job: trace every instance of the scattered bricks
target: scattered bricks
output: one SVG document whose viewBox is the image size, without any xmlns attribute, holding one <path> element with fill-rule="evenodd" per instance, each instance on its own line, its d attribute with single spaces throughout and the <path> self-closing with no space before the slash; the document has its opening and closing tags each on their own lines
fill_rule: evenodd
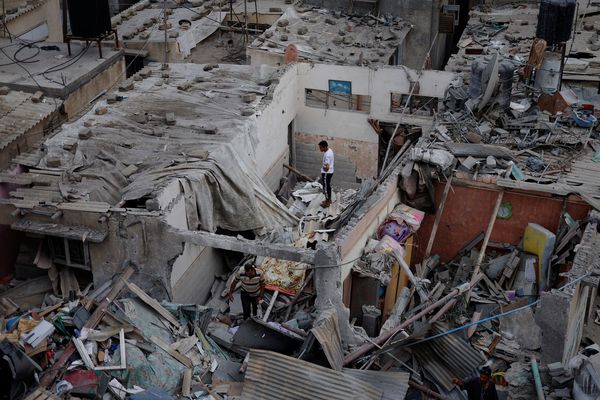
<svg viewBox="0 0 600 400">
<path fill-rule="evenodd" d="M 182 91 L 186 91 L 190 89 L 192 85 L 192 83 L 188 81 L 182 83 L 177 86 L 177 89 Z"/>
<path fill-rule="evenodd" d="M 271 41 L 267 43 L 267 46 L 271 48 L 273 48 L 277 47 L 277 43 L 271 42 Z"/>
<path fill-rule="evenodd" d="M 6 95 L 10 93 L 10 88 L 6 87 L 7 86 L 4 86 L 0 87 L 0 95 Z"/>
<path fill-rule="evenodd" d="M 218 128 L 201 127 L 199 130 L 199 133 L 202 134 L 214 135 L 218 133 Z"/>
<path fill-rule="evenodd" d="M 84 121 L 83 125 L 85 126 L 83 127 L 89 128 L 93 126 L 94 125 L 94 121 L 93 119 L 89 119 L 89 120 Z"/>
<path fill-rule="evenodd" d="M 277 7 L 271 7 L 270 9 L 269 7 L 269 12 L 278 13 L 282 12 L 282 9 Z"/>
<path fill-rule="evenodd" d="M 147 28 L 151 27 L 154 23 L 152 20 L 148 20 L 143 23 L 143 26 Z"/>
<path fill-rule="evenodd" d="M 193 149 L 186 155 L 189 157 L 195 158 L 203 160 L 207 160 L 209 155 L 209 153 L 207 150 Z"/>
<path fill-rule="evenodd" d="M 159 25 L 159 30 L 164 31 L 165 29 L 165 24 L 163 23 Z M 166 26 L 166 28 L 167 30 L 172 28 L 172 25 L 169 21 Z"/>
<path fill-rule="evenodd" d="M 332 40 L 333 44 L 338 45 L 340 45 L 343 41 L 342 37 L 334 37 Z"/>
<path fill-rule="evenodd" d="M 265 38 L 271 38 L 273 35 L 273 31 L 269 30 L 265 31 L 264 34 Z"/>
<path fill-rule="evenodd" d="M 133 33 L 129 33 L 127 34 L 123 34 L 122 38 L 125 40 L 129 40 L 133 39 L 135 35 Z"/>
<path fill-rule="evenodd" d="M 133 76 L 133 80 L 135 81 L 139 81 L 138 82 L 143 80 L 144 79 L 141 75 L 137 74 Z"/>
<path fill-rule="evenodd" d="M 170 75 L 168 71 L 163 71 L 161 74 L 161 78 L 166 79 L 167 79 L 171 76 Z"/>
<path fill-rule="evenodd" d="M 209 71 L 213 69 L 219 68 L 219 65 L 217 64 L 208 64 L 203 67 L 204 72 L 205 71 Z"/>
<path fill-rule="evenodd" d="M 91 129 L 87 128 L 86 129 L 82 129 L 78 134 L 79 139 L 84 140 L 86 140 L 92 137 L 92 133 Z"/>
<path fill-rule="evenodd" d="M 115 93 L 110 93 L 107 97 L 107 102 L 108 104 L 112 104 L 116 103 L 119 99 L 119 96 Z"/>
<path fill-rule="evenodd" d="M 142 77 L 144 78 L 148 78 L 151 74 L 151 70 L 147 68 L 143 68 L 145 69 L 140 70 L 138 74 Z"/>
<path fill-rule="evenodd" d="M 177 31 L 171 31 L 168 33 L 168 37 L 171 38 L 177 38 L 179 36 L 179 32 Z"/>
<path fill-rule="evenodd" d="M 346 31 L 345 29 L 339 29 L 338 33 L 340 37 L 341 36 L 345 36 L 347 32 Z"/>
<path fill-rule="evenodd" d="M 95 114 L 98 115 L 104 115 L 108 113 L 108 109 L 109 108 L 102 106 L 95 108 Z"/>
<path fill-rule="evenodd" d="M 54 168 L 60 167 L 61 165 L 61 161 L 59 157 L 53 156 L 48 156 L 46 159 L 46 163 L 47 167 Z"/>
<path fill-rule="evenodd" d="M 297 31 L 298 35 L 306 35 L 308 32 L 308 28 L 306 26 L 302 25 L 303 26 L 298 27 Z"/>
<path fill-rule="evenodd" d="M 344 36 L 343 41 L 344 44 L 350 45 L 354 43 L 354 38 L 351 36 Z"/>
<path fill-rule="evenodd" d="M 277 21 L 277 26 L 280 27 L 285 27 L 289 25 L 289 20 L 285 19 L 286 18 L 282 18 Z"/>
<path fill-rule="evenodd" d="M 148 211 L 158 211 L 160 210 L 160 206 L 158 200 L 154 199 L 148 199 L 145 204 Z"/>
<path fill-rule="evenodd" d="M 386 52 L 385 51 L 380 49 L 380 50 L 377 51 L 378 56 L 382 57 L 386 55 Z"/>
<path fill-rule="evenodd" d="M 325 21 L 326 24 L 332 25 L 336 25 L 336 21 L 332 19 L 328 18 L 326 18 Z"/>
<path fill-rule="evenodd" d="M 174 113 L 170 112 L 165 114 L 165 121 L 167 125 L 175 125 L 176 123 L 176 118 Z"/>
<path fill-rule="evenodd" d="M 281 41 L 286 41 L 288 40 L 288 36 L 286 35 L 281 35 L 280 38 Z"/>
<path fill-rule="evenodd" d="M 247 93 L 241 95 L 242 101 L 245 103 L 250 103 L 256 100 L 257 97 L 255 93 Z"/>
<path fill-rule="evenodd" d="M 548 371 L 549 374 L 554 377 L 562 375 L 565 371 L 562 363 L 560 362 L 555 362 L 547 365 Z"/>
<path fill-rule="evenodd" d="M 71 140 L 66 140 L 63 144 L 63 149 L 68 151 L 73 152 L 76 150 L 77 146 L 77 140 L 73 139 L 69 139 Z"/>
<path fill-rule="evenodd" d="M 262 43 L 263 42 L 266 40 L 264 37 L 260 36 L 256 38 L 256 40 Z"/>
<path fill-rule="evenodd" d="M 44 96 L 44 93 L 41 91 L 36 91 L 31 98 L 32 102 L 35 103 L 40 103 L 42 100 Z"/>
<path fill-rule="evenodd" d="M 138 171 L 138 168 L 134 165 L 132 164 L 121 170 L 121 172 L 124 176 L 128 178 L 129 177 Z"/>
<path fill-rule="evenodd" d="M 134 82 L 130 80 L 126 80 L 120 85 L 119 86 L 119 91 L 123 92 L 133 90 L 134 88 Z"/>
<path fill-rule="evenodd" d="M 255 112 L 253 108 L 245 108 L 241 110 L 241 115 L 244 116 L 250 116 L 255 114 Z"/>
<path fill-rule="evenodd" d="M 142 32 L 139 36 L 141 40 L 146 40 L 150 37 L 150 33 L 148 32 Z"/>
<path fill-rule="evenodd" d="M 148 121 L 148 116 L 146 113 L 142 114 L 138 113 L 136 113 L 131 116 L 131 118 L 137 123 L 142 124 L 146 124 Z"/>
</svg>

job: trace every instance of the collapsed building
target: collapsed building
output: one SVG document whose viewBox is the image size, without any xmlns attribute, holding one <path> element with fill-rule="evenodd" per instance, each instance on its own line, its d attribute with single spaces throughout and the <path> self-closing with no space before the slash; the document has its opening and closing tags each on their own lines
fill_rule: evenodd
<svg viewBox="0 0 600 400">
<path fill-rule="evenodd" d="M 500 394 L 510 399 L 551 398 L 591 399 L 600 391 L 597 291 L 600 266 L 598 215 L 600 197 L 596 97 L 592 90 L 594 61 L 573 69 L 562 59 L 563 71 L 554 70 L 554 43 L 535 24 L 545 17 L 536 5 L 475 9 L 446 72 L 386 65 L 397 56 L 408 26 L 393 17 L 369 31 L 371 17 L 361 17 L 357 25 L 347 15 L 290 9 L 248 48 L 252 65 L 192 64 L 148 65 L 112 89 L 77 119 L 63 125 L 59 132 L 13 160 L 13 172 L 0 174 L 0 221 L 17 251 L 2 254 L 5 273 L 16 278 L 0 296 L 5 352 L 11 360 L 26 354 L 37 360 L 18 371 L 29 384 L 28 398 L 79 395 L 83 378 L 92 397 L 137 398 L 336 398 L 466 398 L 453 379 L 465 379 L 487 365 Z M 227 301 L 237 271 L 250 261 L 265 272 L 266 287 L 258 316 L 242 321 L 240 289 Z M 325 138 L 335 152 L 334 205 L 323 209 L 321 188 L 315 178 L 322 166 L 316 144 Z M 327 58 L 327 44 L 362 29 L 373 34 L 373 48 L 353 41 L 338 49 L 346 58 Z M 311 43 L 299 31 L 306 24 L 336 26 Z M 594 28 L 594 9 L 579 10 L 577 26 Z M 285 57 L 286 41 L 295 44 L 298 57 Z M 42 374 L 39 386 L 30 379 L 34 368 Z M 370 60 L 370 52 L 380 47 L 386 53 Z M 341 36 L 340 26 L 352 24 Z"/>
</svg>

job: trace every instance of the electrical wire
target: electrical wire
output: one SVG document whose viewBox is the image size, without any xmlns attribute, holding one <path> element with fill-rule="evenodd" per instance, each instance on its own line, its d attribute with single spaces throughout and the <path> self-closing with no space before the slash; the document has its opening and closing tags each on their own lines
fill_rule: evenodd
<svg viewBox="0 0 600 400">
<path fill-rule="evenodd" d="M 400 341 L 389 343 L 389 347 L 399 347 L 403 348 L 410 347 L 429 341 L 451 334 L 461 331 L 470 327 L 482 324 L 486 322 L 501 318 L 517 312 L 519 312 L 538 304 L 542 301 L 539 299 L 524 306 L 499 314 L 488 317 L 477 321 L 471 322 L 449 330 L 414 342 L 408 343 L 406 345 L 396 346 Z M 568 283 L 557 289 L 561 291 L 575 284 L 586 277 L 591 273 L 587 273 Z M 388 351 L 388 349 L 382 349 L 382 353 Z"/>
</svg>

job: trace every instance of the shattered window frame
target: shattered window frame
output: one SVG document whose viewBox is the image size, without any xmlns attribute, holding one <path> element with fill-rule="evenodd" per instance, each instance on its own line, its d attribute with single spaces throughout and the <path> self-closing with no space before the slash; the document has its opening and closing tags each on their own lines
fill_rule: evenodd
<svg viewBox="0 0 600 400">
<path fill-rule="evenodd" d="M 53 262 L 57 264 L 89 270 L 90 268 L 90 261 L 88 243 L 78 240 L 54 236 L 47 236 L 48 245 Z"/>
<path fill-rule="evenodd" d="M 413 94 L 407 111 L 410 114 L 428 116 L 433 116 L 436 111 L 437 113 L 439 99 L 435 97 L 417 95 Z M 402 113 L 406 104 L 409 95 L 395 92 L 391 92 L 390 97 L 390 112 L 395 113 Z"/>
<path fill-rule="evenodd" d="M 370 113 L 371 100 L 371 96 L 367 95 L 362 95 L 352 94 L 348 95 L 334 94 L 326 90 L 312 89 L 307 88 L 305 91 L 305 104 L 307 107 L 345 111 L 366 113 Z"/>
</svg>

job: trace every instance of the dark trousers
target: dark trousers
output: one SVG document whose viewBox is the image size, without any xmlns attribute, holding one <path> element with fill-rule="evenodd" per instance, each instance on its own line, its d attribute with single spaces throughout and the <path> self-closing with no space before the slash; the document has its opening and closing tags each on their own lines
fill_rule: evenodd
<svg viewBox="0 0 600 400">
<path fill-rule="evenodd" d="M 258 297 L 252 297 L 246 292 L 242 290 L 241 293 L 241 300 L 243 311 L 244 320 L 249 319 L 251 314 L 252 309 L 252 316 L 257 316 L 258 302 Z"/>
<path fill-rule="evenodd" d="M 333 174 L 334 173 L 322 173 L 321 176 L 321 182 L 323 186 L 323 190 L 327 200 L 331 200 L 331 182 Z"/>
</svg>

